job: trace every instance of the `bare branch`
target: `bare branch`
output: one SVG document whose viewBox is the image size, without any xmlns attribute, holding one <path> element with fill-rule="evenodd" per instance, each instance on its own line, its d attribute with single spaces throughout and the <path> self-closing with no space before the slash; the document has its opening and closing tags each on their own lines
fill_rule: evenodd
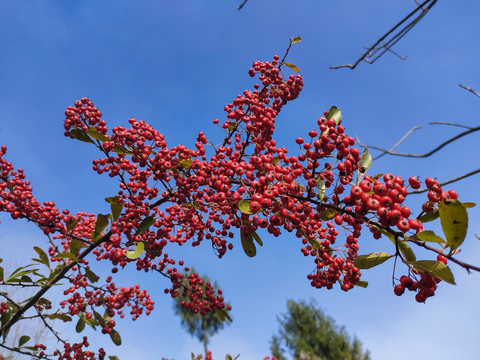
<svg viewBox="0 0 480 360">
<path fill-rule="evenodd" d="M 353 70 L 360 62 L 364 61 L 372 64 L 386 52 L 391 51 L 400 58 L 404 59 L 390 49 L 417 24 L 431 9 L 438 0 L 427 0 L 420 4 L 409 14 L 398 23 L 379 39 L 377 41 L 373 46 L 369 47 L 365 53 L 353 64 L 347 64 L 332 66 L 330 66 L 330 69 L 336 69 L 348 67 Z M 402 28 L 399 28 L 419 11 L 422 11 Z"/>
<path fill-rule="evenodd" d="M 400 153 L 394 152 L 390 150 L 378 147 L 372 146 L 368 146 L 367 148 L 377 150 L 389 155 L 405 157 L 422 158 L 428 157 L 435 153 L 447 145 L 469 134 L 480 130 L 480 126 L 472 128 L 469 128 L 469 130 L 463 132 L 453 137 L 442 143 L 430 151 L 426 153 L 422 154 Z M 367 147 L 367 146 L 359 143 L 359 146 Z"/>
<path fill-rule="evenodd" d="M 459 124 L 448 122 L 443 122 L 437 121 L 439 122 L 432 122 L 428 123 L 433 125 L 436 124 L 444 125 L 455 126 L 468 129 L 472 129 L 473 128 L 465 125 Z"/>
<path fill-rule="evenodd" d="M 460 84 L 459 85 L 460 87 L 465 89 L 471 92 L 478 97 L 480 97 L 480 93 L 479 93 L 471 88 L 467 86 Z"/>
<path fill-rule="evenodd" d="M 476 174 L 479 173 L 480 173 L 480 169 L 477 169 L 457 177 L 441 183 L 438 185 L 443 186 L 458 181 Z M 414 190 L 407 193 L 408 194 L 414 194 L 423 193 L 429 190 L 425 188 L 422 189 Z"/>
<path fill-rule="evenodd" d="M 244 0 L 237 8 L 237 10 L 241 10 L 248 1 L 249 0 Z"/>
</svg>

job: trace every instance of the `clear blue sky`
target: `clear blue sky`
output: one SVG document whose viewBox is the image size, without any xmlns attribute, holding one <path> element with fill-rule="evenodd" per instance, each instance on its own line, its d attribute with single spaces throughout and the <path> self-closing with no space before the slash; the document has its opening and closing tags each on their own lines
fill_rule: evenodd
<svg viewBox="0 0 480 360">
<path fill-rule="evenodd" d="M 116 194 L 116 183 L 91 172 L 91 160 L 97 156 L 92 147 L 63 137 L 63 111 L 80 97 L 87 96 L 100 108 L 110 127 L 126 124 L 130 116 L 147 121 L 164 134 L 170 146 L 180 143 L 192 146 L 199 130 L 218 140 L 221 134 L 210 120 L 224 116 L 223 107 L 253 84 L 247 72 L 254 60 L 269 60 L 285 51 L 290 37 L 300 35 L 304 40 L 293 48 L 288 59 L 300 68 L 306 86 L 298 99 L 283 109 L 276 126 L 277 142 L 292 147 L 295 138 L 314 128 L 317 118 L 333 104 L 344 110 L 344 127 L 366 143 L 389 148 L 415 124 L 425 127 L 402 144 L 399 151 L 423 153 L 460 130 L 442 125 L 426 126 L 431 121 L 450 121 L 476 127 L 480 118 L 480 99 L 458 87 L 459 82 L 480 90 L 478 33 L 479 1 L 467 0 L 452 2 L 440 1 L 421 23 L 394 47 L 396 52 L 409 57 L 404 62 L 389 53 L 372 66 L 364 63 L 354 70 L 330 70 L 328 66 L 352 62 L 393 24 L 416 6 L 414 1 L 283 1 L 250 0 L 241 12 L 235 9 L 241 1 L 188 0 L 180 1 L 46 1 L 0 0 L 0 143 L 9 146 L 7 159 L 25 170 L 39 200 L 54 200 L 60 208 L 99 213 L 109 211 L 102 198 Z M 211 339 L 211 349 L 219 360 L 227 352 L 240 355 L 243 360 L 260 359 L 269 354 L 269 340 L 277 327 L 276 316 L 286 310 L 286 299 L 313 299 L 371 351 L 372 359 L 475 359 L 478 355 L 480 304 L 479 274 L 467 275 L 463 269 L 453 267 L 458 286 L 440 285 L 437 295 L 423 304 L 416 304 L 411 293 L 395 298 L 391 284 L 392 262 L 363 273 L 370 287 L 349 292 L 312 289 L 305 277 L 312 269 L 312 262 L 303 257 L 296 236 L 286 234 L 276 239 L 263 235 L 264 244 L 254 259 L 247 258 L 239 245 L 219 262 L 208 245 L 169 250 L 219 282 L 232 306 L 233 324 Z M 154 313 L 135 322 L 119 321 L 118 329 L 124 340 L 120 349 L 99 333 L 88 333 L 94 347 L 101 346 L 124 359 L 189 358 L 190 352 L 202 352 L 202 345 L 183 331 L 172 310 L 172 300 L 163 294 L 164 278 L 124 270 L 119 277 L 118 284 L 140 283 L 149 289 L 157 304 Z M 420 160 L 384 157 L 373 164 L 370 173 L 392 171 L 401 176 L 434 176 L 443 181 L 478 167 L 478 133 L 449 146 L 430 158 Z M 3 248 L 1 257 L 19 263 L 33 257 L 32 245 L 45 246 L 45 239 L 29 224 L 14 222 L 1 214 L 0 238 Z M 470 228 L 460 259 L 480 264 L 480 245 L 473 235 L 480 232 L 478 208 L 470 211 Z M 462 181 L 455 186 L 462 200 L 480 203 L 479 176 Z M 363 254 L 378 248 L 393 251 L 389 241 L 374 241 L 366 231 L 360 243 Z M 411 203 L 412 210 L 425 199 L 419 195 Z M 106 277 L 109 266 L 95 267 Z"/>
</svg>

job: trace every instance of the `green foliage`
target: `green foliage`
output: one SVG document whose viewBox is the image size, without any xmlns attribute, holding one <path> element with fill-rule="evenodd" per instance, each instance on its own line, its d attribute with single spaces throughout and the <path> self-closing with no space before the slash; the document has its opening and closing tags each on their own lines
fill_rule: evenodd
<svg viewBox="0 0 480 360">
<path fill-rule="evenodd" d="M 370 356 L 368 351 L 363 351 L 360 341 L 355 337 L 352 341 L 343 327 L 339 327 L 332 318 L 325 315 L 321 310 L 317 308 L 313 302 L 307 303 L 303 301 L 297 302 L 289 300 L 287 304 L 287 313 L 278 317 L 280 327 L 278 335 L 273 336 L 271 343 L 271 348 L 272 354 L 280 360 L 285 360 L 286 352 L 290 353 L 295 360 L 370 360 Z"/>
</svg>

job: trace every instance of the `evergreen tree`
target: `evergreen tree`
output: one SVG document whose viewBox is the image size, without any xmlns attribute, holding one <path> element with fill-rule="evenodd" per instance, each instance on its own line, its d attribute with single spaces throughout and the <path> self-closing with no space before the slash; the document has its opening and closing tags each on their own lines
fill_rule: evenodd
<svg viewBox="0 0 480 360">
<path fill-rule="evenodd" d="M 278 319 L 280 327 L 278 335 L 274 335 L 271 342 L 271 350 L 273 355 L 280 360 L 286 360 L 285 354 L 290 353 L 295 360 L 370 360 L 370 355 L 368 350 L 364 352 L 360 341 L 355 337 L 351 340 L 344 327 L 339 327 L 331 317 L 325 315 L 321 310 L 317 308 L 313 302 L 307 303 L 303 301 L 297 302 L 289 300 L 287 304 L 287 313 L 281 315 Z"/>
<path fill-rule="evenodd" d="M 184 327 L 189 334 L 197 338 L 197 339 L 203 343 L 205 356 L 207 356 L 208 349 L 209 337 L 215 334 L 224 327 L 227 322 L 219 318 L 215 311 L 211 311 L 204 315 L 199 312 L 194 312 L 188 309 L 186 309 L 180 304 L 189 296 L 188 292 L 184 294 L 181 292 L 175 299 L 174 307 L 177 315 L 180 317 L 182 326 Z M 202 276 L 201 278 L 203 282 L 202 288 L 203 292 L 207 283 L 209 283 L 217 290 L 220 288 L 216 282 L 212 284 L 211 280 L 206 276 Z M 196 271 L 191 267 L 191 273 Z"/>
</svg>

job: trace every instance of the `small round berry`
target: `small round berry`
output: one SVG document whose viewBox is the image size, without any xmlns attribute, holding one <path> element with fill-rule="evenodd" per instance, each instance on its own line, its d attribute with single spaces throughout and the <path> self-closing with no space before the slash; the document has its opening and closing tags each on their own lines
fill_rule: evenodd
<svg viewBox="0 0 480 360">
<path fill-rule="evenodd" d="M 405 292 L 405 287 L 403 285 L 399 284 L 394 287 L 394 291 L 395 295 L 400 296 Z"/>
</svg>

